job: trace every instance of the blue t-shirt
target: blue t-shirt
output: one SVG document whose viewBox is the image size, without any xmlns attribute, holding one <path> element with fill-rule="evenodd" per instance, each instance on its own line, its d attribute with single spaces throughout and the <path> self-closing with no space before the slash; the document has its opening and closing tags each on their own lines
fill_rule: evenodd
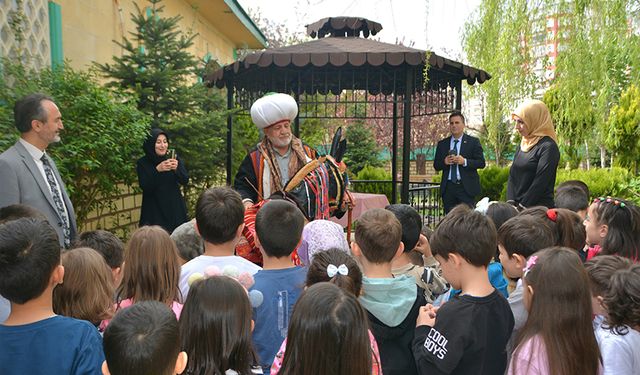
<svg viewBox="0 0 640 375">
<path fill-rule="evenodd" d="M 67 375 L 88 374 L 101 374 L 101 367 L 104 357 L 102 346 L 102 339 L 95 327 L 88 322 L 61 316 L 56 316 L 32 323 L 16 326 L 0 325 L 0 374 L 7 375 L 18 374 L 22 375 L 53 374 Z"/>
<path fill-rule="evenodd" d="M 489 280 L 492 286 L 497 290 L 507 299 L 509 295 L 507 288 L 508 284 L 503 274 L 503 268 L 500 262 L 492 262 L 488 266 L 488 274 Z M 452 289 L 448 298 L 452 298 L 460 293 L 460 290 Z"/>
<path fill-rule="evenodd" d="M 285 269 L 267 270 L 260 270 L 254 275 L 255 283 L 252 289 L 260 291 L 263 295 L 263 303 L 252 311 L 255 324 L 253 335 L 253 340 L 262 369 L 269 369 L 281 344 L 286 337 L 290 318 L 293 308 L 303 289 L 306 277 L 307 269 L 302 267 L 294 267 Z"/>
</svg>

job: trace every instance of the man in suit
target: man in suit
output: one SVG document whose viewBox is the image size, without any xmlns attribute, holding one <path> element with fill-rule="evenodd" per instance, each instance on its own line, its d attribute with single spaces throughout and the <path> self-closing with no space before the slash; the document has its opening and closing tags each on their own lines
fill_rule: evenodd
<svg viewBox="0 0 640 375">
<path fill-rule="evenodd" d="M 60 142 L 60 131 L 64 129 L 59 109 L 50 97 L 35 92 L 17 101 L 14 107 L 14 115 L 15 125 L 22 135 L 15 144 L 0 155 L 0 208 L 14 204 L 23 204 L 36 209 L 44 215 L 57 232 L 61 246 L 68 248 L 77 233 L 74 209 L 54 161 L 47 155 L 46 150 L 50 143 Z"/>
<path fill-rule="evenodd" d="M 464 116 L 459 112 L 453 112 L 449 118 L 451 136 L 444 139 L 438 143 L 434 160 L 434 167 L 437 172 L 443 170 L 440 191 L 444 204 L 445 214 L 459 204 L 464 203 L 472 207 L 475 203 L 475 198 L 481 191 L 479 178 L 477 170 L 485 167 L 485 161 L 482 147 L 478 139 L 464 133 L 465 125 Z"/>
</svg>

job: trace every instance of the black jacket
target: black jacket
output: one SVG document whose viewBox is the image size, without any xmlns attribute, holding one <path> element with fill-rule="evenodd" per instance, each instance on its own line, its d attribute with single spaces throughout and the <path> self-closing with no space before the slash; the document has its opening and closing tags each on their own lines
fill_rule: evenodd
<svg viewBox="0 0 640 375">
<path fill-rule="evenodd" d="M 482 147 L 478 138 L 463 134 L 461 142 L 463 143 L 459 146 L 460 154 L 467 160 L 467 166 L 460 165 L 459 169 L 462 184 L 467 194 L 474 197 L 481 193 L 481 189 L 479 177 L 477 170 L 485 167 L 485 161 Z M 445 192 L 451 165 L 445 165 L 444 160 L 448 154 L 450 149 L 451 135 L 438 143 L 434 160 L 434 167 L 436 171 L 442 171 L 442 178 L 440 188 L 442 196 Z"/>
<path fill-rule="evenodd" d="M 371 313 L 367 311 L 372 332 L 376 340 L 381 358 L 383 375 L 416 375 L 418 374 L 412 351 L 412 343 L 414 339 L 414 334 L 416 322 L 420 307 L 427 304 L 424 298 L 424 289 L 417 287 L 417 297 L 407 317 L 403 320 L 401 324 L 395 327 L 389 327 L 383 323 Z"/>
<path fill-rule="evenodd" d="M 178 168 L 174 171 L 158 172 L 156 166 L 166 158 L 155 155 L 154 149 L 155 139 L 161 134 L 166 134 L 158 129 L 153 129 L 149 138 L 143 147 L 146 155 L 137 161 L 137 171 L 139 184 L 143 192 L 142 204 L 139 225 L 159 225 L 170 233 L 177 227 L 188 220 L 185 201 L 180 190 L 180 184 L 184 185 L 188 183 L 189 177 L 183 161 L 178 157 Z"/>
</svg>

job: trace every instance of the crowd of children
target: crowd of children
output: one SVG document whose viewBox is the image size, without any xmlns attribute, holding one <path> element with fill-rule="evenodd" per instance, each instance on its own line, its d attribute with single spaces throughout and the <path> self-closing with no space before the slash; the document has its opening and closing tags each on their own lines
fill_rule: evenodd
<svg viewBox="0 0 640 375">
<path fill-rule="evenodd" d="M 253 240 L 260 253 L 260 266 L 235 253 L 243 235 L 245 208 L 237 192 L 225 186 L 204 190 L 196 203 L 195 218 L 170 234 L 160 227 L 144 226 L 134 231 L 125 244 L 110 232 L 99 230 L 81 233 L 70 250 L 61 251 L 56 232 L 37 211 L 18 204 L 0 209 L 0 374 L 187 374 L 191 375 L 308 374 L 364 375 L 461 374 L 561 374 L 639 374 L 640 366 L 640 209 L 628 200 L 601 196 L 590 201 L 588 186 L 572 180 L 556 188 L 556 208 L 532 207 L 519 211 L 507 203 L 482 201 L 475 210 L 461 204 L 443 218 L 433 232 L 422 224 L 422 216 L 408 205 L 396 204 L 366 211 L 358 218 L 351 244 L 338 224 L 323 220 L 307 222 L 299 207 L 284 198 L 262 203 L 255 216 Z"/>
</svg>

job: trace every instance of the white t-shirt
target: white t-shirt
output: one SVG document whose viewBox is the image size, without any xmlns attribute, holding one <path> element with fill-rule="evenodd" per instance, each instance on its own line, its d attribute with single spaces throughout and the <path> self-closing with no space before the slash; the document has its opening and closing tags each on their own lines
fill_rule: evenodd
<svg viewBox="0 0 640 375">
<path fill-rule="evenodd" d="M 619 335 L 612 331 L 603 327 L 604 319 L 602 316 L 597 316 L 594 320 L 594 332 L 599 345 L 602 357 L 604 370 L 604 375 L 631 375 L 638 374 L 640 370 L 640 332 L 628 327 L 626 335 Z"/>
<path fill-rule="evenodd" d="M 186 301 L 189 290 L 188 279 L 191 274 L 196 273 L 204 273 L 205 269 L 210 266 L 217 266 L 221 270 L 226 266 L 235 266 L 241 272 L 247 272 L 253 275 L 263 268 L 239 256 L 215 256 L 201 255 L 182 265 L 179 286 L 182 296 L 182 302 Z"/>
</svg>

